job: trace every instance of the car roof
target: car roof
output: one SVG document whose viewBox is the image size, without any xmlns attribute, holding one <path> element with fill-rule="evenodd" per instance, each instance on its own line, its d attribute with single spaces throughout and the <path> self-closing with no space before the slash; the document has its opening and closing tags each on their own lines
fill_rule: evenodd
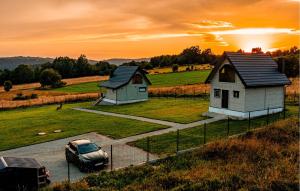
<svg viewBox="0 0 300 191">
<path fill-rule="evenodd" d="M 81 145 L 85 144 L 92 143 L 90 140 L 86 139 L 77 139 L 79 140 L 74 140 L 70 142 L 74 145 Z"/>
</svg>

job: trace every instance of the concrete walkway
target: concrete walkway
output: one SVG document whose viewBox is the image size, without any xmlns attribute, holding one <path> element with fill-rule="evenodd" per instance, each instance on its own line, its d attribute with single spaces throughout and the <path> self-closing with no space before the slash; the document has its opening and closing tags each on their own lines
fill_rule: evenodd
<svg viewBox="0 0 300 191">
<path fill-rule="evenodd" d="M 147 122 L 154 123 L 163 125 L 168 126 L 174 126 L 181 125 L 180 123 L 176 123 L 167 121 L 160 120 L 147 118 L 143 117 L 128 115 L 121 114 L 109 112 L 107 112 L 95 110 L 80 108 L 73 108 L 74 110 L 83 111 L 85 112 L 98 114 L 102 115 L 106 115 L 111 116 L 124 118 L 128 119 L 132 119 Z"/>
<path fill-rule="evenodd" d="M 213 118 L 211 118 L 204 120 L 193 122 L 194 123 L 184 124 L 178 123 L 165 121 L 161 120 L 153 119 L 142 117 L 114 113 L 88 109 L 80 108 L 73 108 L 74 110 L 86 112 L 93 113 L 101 115 L 105 115 L 124 118 L 130 119 L 159 124 L 167 126 L 170 126 L 170 128 L 163 129 L 147 133 L 137 135 L 124 138 L 116 140 L 113 140 L 113 143 L 124 144 L 148 137 L 152 136 L 159 135 L 184 129 L 191 128 L 202 125 L 206 123 L 207 124 L 221 120 L 226 119 L 226 115 L 218 115 Z"/>
</svg>

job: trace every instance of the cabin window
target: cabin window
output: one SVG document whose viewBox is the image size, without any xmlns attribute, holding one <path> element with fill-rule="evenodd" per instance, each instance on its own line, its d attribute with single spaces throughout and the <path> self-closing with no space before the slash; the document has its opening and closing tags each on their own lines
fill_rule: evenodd
<svg viewBox="0 0 300 191">
<path fill-rule="evenodd" d="M 142 84 L 143 82 L 142 76 L 140 74 L 136 74 L 133 76 L 132 83 L 135 84 Z"/>
<path fill-rule="evenodd" d="M 214 89 L 214 97 L 216 98 L 220 98 L 220 89 Z"/>
<path fill-rule="evenodd" d="M 239 91 L 233 91 L 233 97 L 235 98 L 239 98 Z"/>
<path fill-rule="evenodd" d="M 139 92 L 146 92 L 147 88 L 145 87 L 139 87 Z"/>
<path fill-rule="evenodd" d="M 226 65 L 222 67 L 219 71 L 219 81 L 222 82 L 235 82 L 235 73 L 234 68 L 230 65 Z"/>
</svg>

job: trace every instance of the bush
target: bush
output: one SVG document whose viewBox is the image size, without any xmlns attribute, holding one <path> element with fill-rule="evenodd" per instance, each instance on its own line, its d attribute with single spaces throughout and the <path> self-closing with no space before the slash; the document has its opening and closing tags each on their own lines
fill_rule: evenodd
<svg viewBox="0 0 300 191">
<path fill-rule="evenodd" d="M 4 85 L 4 89 L 6 92 L 10 91 L 11 87 L 12 89 L 12 82 L 8 80 L 4 82 L 3 87 Z"/>
<path fill-rule="evenodd" d="M 46 69 L 42 71 L 40 77 L 40 83 L 42 87 L 51 86 L 49 87 L 56 88 L 61 87 L 65 85 L 65 83 L 61 81 L 61 75 L 56 71 L 52 69 Z"/>
<path fill-rule="evenodd" d="M 179 67 L 178 64 L 173 64 L 172 69 L 173 72 L 178 72 Z"/>
</svg>

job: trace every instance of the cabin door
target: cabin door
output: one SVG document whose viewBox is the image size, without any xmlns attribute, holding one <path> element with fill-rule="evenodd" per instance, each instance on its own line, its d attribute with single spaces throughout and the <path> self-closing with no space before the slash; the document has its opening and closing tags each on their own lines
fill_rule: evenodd
<svg viewBox="0 0 300 191">
<path fill-rule="evenodd" d="M 221 105 L 222 103 L 222 108 L 228 108 L 228 101 L 229 95 L 228 97 L 229 91 L 227 90 L 222 90 L 222 101 Z"/>
</svg>

